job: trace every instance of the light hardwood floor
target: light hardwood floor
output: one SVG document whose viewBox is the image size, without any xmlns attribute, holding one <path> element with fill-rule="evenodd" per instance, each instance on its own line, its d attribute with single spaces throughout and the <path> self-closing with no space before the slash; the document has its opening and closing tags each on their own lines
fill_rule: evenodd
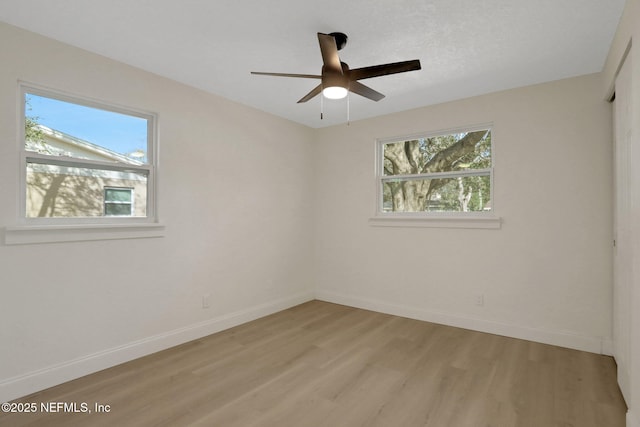
<svg viewBox="0 0 640 427">
<path fill-rule="evenodd" d="M 428 426 L 432 427 L 499 426 L 535 426 L 616 427 L 625 425 L 625 406 L 616 383 L 615 362 L 609 357 L 434 324 L 317 301 L 313 301 L 229 330 L 72 381 L 24 398 L 18 402 L 86 402 L 93 411 L 95 402 L 110 406 L 110 413 L 66 413 L 0 414 L 0 426 L 178 426 L 195 425 L 228 427 L 275 426 L 279 427 L 340 426 Z"/>
</svg>

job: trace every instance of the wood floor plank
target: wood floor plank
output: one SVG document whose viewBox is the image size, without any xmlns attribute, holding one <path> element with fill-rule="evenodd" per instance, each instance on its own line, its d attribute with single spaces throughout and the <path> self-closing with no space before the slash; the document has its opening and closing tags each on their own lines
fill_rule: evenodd
<svg viewBox="0 0 640 427">
<path fill-rule="evenodd" d="M 623 427 L 626 409 L 616 382 L 616 368 L 612 358 L 573 350 L 445 326 L 317 301 L 312 301 L 279 313 L 39 392 L 16 401 L 40 404 L 50 402 L 87 403 L 92 410 L 95 402 L 110 405 L 110 413 L 39 412 L 32 414 L 0 413 L 0 425 L 25 426 L 183 426 L 193 425 L 235 427 L 303 426 L 512 427 L 540 426 Z"/>
</svg>

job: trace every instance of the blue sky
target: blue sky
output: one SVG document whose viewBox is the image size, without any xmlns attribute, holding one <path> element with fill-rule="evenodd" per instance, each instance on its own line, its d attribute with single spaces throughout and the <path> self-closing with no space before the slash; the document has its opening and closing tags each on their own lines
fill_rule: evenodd
<svg viewBox="0 0 640 427">
<path fill-rule="evenodd" d="M 37 123 L 104 147 L 116 152 L 126 155 L 141 149 L 145 154 L 147 150 L 147 120 L 142 118 L 84 106 L 31 94 L 27 94 L 26 98 L 28 102 L 25 115 L 36 118 Z"/>
</svg>

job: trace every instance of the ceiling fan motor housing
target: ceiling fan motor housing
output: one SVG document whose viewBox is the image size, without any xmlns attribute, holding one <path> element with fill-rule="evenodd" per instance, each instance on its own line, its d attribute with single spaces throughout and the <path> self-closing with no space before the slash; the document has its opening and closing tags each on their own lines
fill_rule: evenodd
<svg viewBox="0 0 640 427">
<path fill-rule="evenodd" d="M 328 35 L 333 36 L 336 42 L 336 46 L 338 50 L 342 49 L 346 46 L 348 39 L 347 35 L 341 32 L 333 32 Z"/>
<path fill-rule="evenodd" d="M 323 66 L 322 73 L 322 88 L 333 87 L 337 86 L 349 89 L 350 74 L 350 70 L 347 64 L 341 61 L 342 73 L 340 73 L 336 70 L 329 67 Z"/>
</svg>

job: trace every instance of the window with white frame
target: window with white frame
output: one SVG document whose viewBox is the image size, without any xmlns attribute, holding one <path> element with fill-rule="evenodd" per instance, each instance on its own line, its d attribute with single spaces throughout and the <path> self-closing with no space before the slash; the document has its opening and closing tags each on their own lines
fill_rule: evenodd
<svg viewBox="0 0 640 427">
<path fill-rule="evenodd" d="M 493 175 L 491 127 L 486 125 L 478 127 L 378 141 L 377 146 L 377 159 L 378 214 L 384 216 L 430 215 L 434 213 L 450 214 L 460 216 L 492 211 L 492 193 Z"/>
<path fill-rule="evenodd" d="M 156 180 L 155 155 L 155 115 L 58 93 L 45 89 L 22 85 L 24 137 L 21 152 L 22 185 L 21 216 L 25 221 L 48 224 L 65 223 L 95 223 L 150 222 L 155 220 L 154 184 Z"/>
<path fill-rule="evenodd" d="M 124 188 L 104 187 L 104 216 L 131 216 L 135 214 L 134 205 L 134 188 Z"/>
</svg>

